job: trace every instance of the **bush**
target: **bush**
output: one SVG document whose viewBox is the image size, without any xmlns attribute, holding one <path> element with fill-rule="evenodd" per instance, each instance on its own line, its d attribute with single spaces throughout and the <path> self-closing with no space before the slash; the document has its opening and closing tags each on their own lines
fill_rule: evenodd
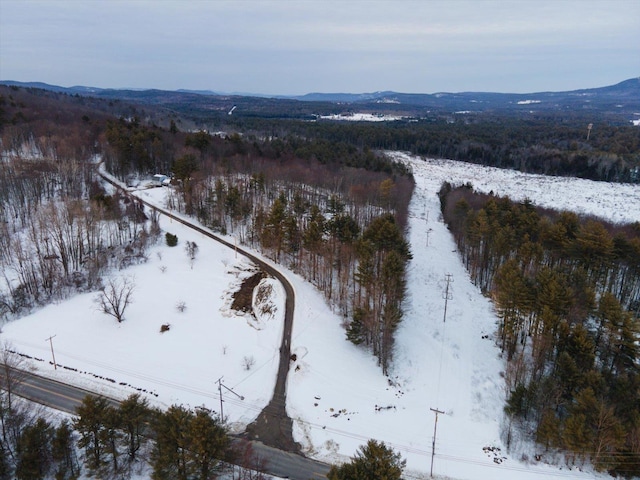
<svg viewBox="0 0 640 480">
<path fill-rule="evenodd" d="M 172 234 L 168 232 L 167 232 L 165 236 L 166 244 L 170 247 L 175 247 L 178 243 L 178 239 L 177 235 Z"/>
</svg>

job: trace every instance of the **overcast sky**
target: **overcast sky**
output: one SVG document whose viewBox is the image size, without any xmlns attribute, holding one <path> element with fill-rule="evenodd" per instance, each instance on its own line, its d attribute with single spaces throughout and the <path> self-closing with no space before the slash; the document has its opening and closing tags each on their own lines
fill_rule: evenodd
<svg viewBox="0 0 640 480">
<path fill-rule="evenodd" d="M 389 1 L 355 0 L 328 1 L 312 0 L 125 0 L 0 0 L 0 80 L 40 81 L 65 86 L 80 85 L 117 88 L 206 89 L 221 92 L 244 92 L 270 94 L 300 94 L 312 92 L 344 92 L 357 93 L 387 90 L 416 93 L 472 91 L 515 92 L 559 91 L 610 85 L 640 75 L 640 0 L 453 0 Z"/>
</svg>

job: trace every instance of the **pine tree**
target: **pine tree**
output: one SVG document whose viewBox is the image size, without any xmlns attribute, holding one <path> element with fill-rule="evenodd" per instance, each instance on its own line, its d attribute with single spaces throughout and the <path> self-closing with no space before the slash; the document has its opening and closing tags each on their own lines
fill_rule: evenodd
<svg viewBox="0 0 640 480">
<path fill-rule="evenodd" d="M 261 234 L 261 240 L 264 247 L 275 249 L 275 260 L 279 261 L 285 238 L 285 221 L 287 217 L 287 199 L 283 191 L 275 200 L 272 205 L 263 227 Z"/>
<path fill-rule="evenodd" d="M 135 394 L 130 396 L 121 403 L 119 408 L 121 427 L 123 431 L 122 441 L 129 462 L 133 462 L 137 459 L 140 452 L 143 451 L 148 439 L 146 432 L 147 424 L 150 422 L 153 412 L 146 399 L 141 398 L 139 394 Z"/>
<path fill-rule="evenodd" d="M 68 480 L 75 479 L 79 475 L 80 471 L 75 451 L 75 444 L 73 436 L 73 430 L 69 422 L 65 420 L 55 429 L 55 433 L 52 442 L 52 458 L 55 464 L 55 480 Z"/>
<path fill-rule="evenodd" d="M 18 451 L 16 470 L 15 474 L 18 480 L 40 480 L 45 478 L 48 474 L 52 464 L 52 441 L 54 433 L 54 429 L 48 422 L 40 417 L 35 423 L 24 428 L 18 442 L 17 453 Z"/>
<path fill-rule="evenodd" d="M 558 444 L 560 437 L 560 422 L 555 413 L 552 409 L 548 408 L 543 411 L 540 421 L 537 426 L 536 433 L 536 441 L 544 445 L 547 451 L 550 447 L 554 447 Z"/>
<path fill-rule="evenodd" d="M 565 448 L 572 452 L 580 458 L 584 459 L 592 440 L 589 429 L 586 424 L 586 416 L 581 413 L 570 414 L 564 423 L 564 428 L 562 432 L 562 440 Z"/>
<path fill-rule="evenodd" d="M 109 406 L 105 411 L 103 423 L 103 428 L 100 434 L 100 441 L 103 446 L 103 450 L 109 462 L 105 467 L 104 472 L 105 476 L 109 476 L 109 474 L 116 475 L 122 473 L 121 455 L 120 446 L 122 442 L 122 437 L 120 413 L 119 409 Z"/>
<path fill-rule="evenodd" d="M 347 339 L 355 345 L 359 345 L 366 340 L 366 334 L 363 319 L 366 314 L 362 308 L 356 308 L 353 313 L 353 317 L 347 329 L 346 333 Z"/>
<path fill-rule="evenodd" d="M 85 463 L 90 473 L 95 474 L 100 473 L 107 463 L 104 441 L 107 411 L 110 407 L 106 398 L 87 395 L 83 400 L 81 404 L 76 410 L 76 417 L 73 422 L 74 429 L 79 433 L 80 437 L 78 443 L 78 447 L 84 449 L 84 455 Z"/>
<path fill-rule="evenodd" d="M 395 452 L 383 443 L 375 440 L 369 440 L 366 445 L 360 447 L 355 455 L 350 462 L 344 464 L 339 467 L 332 466 L 327 476 L 328 480 L 400 480 L 406 464 L 399 453 Z"/>
<path fill-rule="evenodd" d="M 598 283 L 602 282 L 606 279 L 605 270 L 613 256 L 613 240 L 601 222 L 589 220 L 580 228 L 573 243 L 574 254 L 577 259 L 585 268 L 594 282 Z"/>
<path fill-rule="evenodd" d="M 189 478 L 203 480 L 207 480 L 211 478 L 222 471 L 223 467 L 222 461 L 229 447 L 229 440 L 225 430 L 218 418 L 213 417 L 209 412 L 203 409 L 198 409 L 195 414 L 190 420 L 188 430 L 188 452 L 187 450 Z"/>
<path fill-rule="evenodd" d="M 501 319 L 500 327 L 501 345 L 502 351 L 507 351 L 509 361 L 515 353 L 519 337 L 525 339 L 529 333 L 524 330 L 524 321 L 531 311 L 531 288 L 524 276 L 516 259 L 510 259 L 499 268 L 494 279 L 494 292 L 493 296 L 497 309 L 498 315 Z"/>
<path fill-rule="evenodd" d="M 155 442 L 151 455 L 151 465 L 153 469 L 152 478 L 156 480 L 188 480 L 187 459 L 188 437 L 188 429 L 193 413 L 181 406 L 173 405 L 165 412 L 158 413 L 154 422 Z"/>
</svg>

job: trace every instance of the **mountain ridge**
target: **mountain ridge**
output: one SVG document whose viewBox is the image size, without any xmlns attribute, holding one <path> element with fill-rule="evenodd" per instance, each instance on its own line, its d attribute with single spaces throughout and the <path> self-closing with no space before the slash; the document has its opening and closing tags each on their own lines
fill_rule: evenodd
<svg viewBox="0 0 640 480">
<path fill-rule="evenodd" d="M 380 99 L 392 96 L 410 97 L 423 96 L 432 96 L 436 97 L 447 96 L 492 95 L 500 95 L 513 97 L 522 96 L 542 95 L 607 93 L 623 91 L 627 92 L 640 93 L 640 77 L 634 77 L 611 85 L 571 90 L 530 92 L 524 93 L 517 93 L 490 91 L 463 91 L 459 92 L 441 91 L 432 93 L 418 92 L 399 92 L 391 90 L 355 93 L 343 92 L 311 92 L 301 95 L 273 95 L 256 93 L 222 92 L 206 89 L 183 89 L 169 90 L 158 88 L 107 88 L 78 85 L 68 87 L 42 82 L 25 82 L 10 80 L 0 80 L 1 85 L 14 86 L 26 88 L 39 88 L 47 90 L 69 93 L 93 93 L 126 91 L 137 92 L 160 92 L 193 94 L 209 96 L 229 96 L 252 97 L 282 99 L 292 99 L 304 101 L 321 101 L 338 102 L 342 101 L 352 103 Z"/>
<path fill-rule="evenodd" d="M 580 116 L 591 122 L 602 119 L 618 124 L 622 124 L 637 120 L 640 109 L 640 76 L 607 86 L 558 92 L 506 93 L 492 92 L 463 92 L 405 93 L 386 91 L 354 94 L 346 93 L 310 93 L 298 96 L 277 96 L 223 93 L 206 90 L 119 89 L 84 86 L 63 87 L 39 82 L 22 82 L 0 79 L 0 85 L 21 88 L 37 88 L 64 94 L 124 101 L 169 108 L 178 111 L 196 113 L 200 119 L 211 115 L 226 116 L 231 111 L 234 117 L 273 118 L 309 120 L 325 119 L 331 116 L 355 113 L 365 113 L 396 118 L 423 118 L 435 115 L 464 115 L 487 114 L 496 116 L 517 116 L 523 118 L 557 116 Z"/>
</svg>

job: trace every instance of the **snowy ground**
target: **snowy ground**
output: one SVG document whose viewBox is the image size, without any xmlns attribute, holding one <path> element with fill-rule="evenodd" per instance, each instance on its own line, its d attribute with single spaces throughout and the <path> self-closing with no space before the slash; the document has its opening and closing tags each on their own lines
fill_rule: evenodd
<svg viewBox="0 0 640 480">
<path fill-rule="evenodd" d="M 619 221 L 640 221 L 640 187 L 534 176 L 442 160 L 425 162 L 402 154 L 395 155 L 412 164 L 417 184 L 411 205 L 410 238 L 414 257 L 409 268 L 409 292 L 404 320 L 398 333 L 395 360 L 390 379 L 383 377 L 372 356 L 346 341 L 340 318 L 333 314 L 318 291 L 295 275 L 287 274 L 297 293 L 292 352 L 298 355 L 288 378 L 288 412 L 294 420 L 294 435 L 310 455 L 330 463 L 346 459 L 370 437 L 385 441 L 406 457 L 408 478 L 428 478 L 435 416 L 431 408 L 445 412 L 439 415 L 434 473 L 450 478 L 487 479 L 593 478 L 593 474 L 518 461 L 507 454 L 499 437 L 504 391 L 501 375 L 502 363 L 491 339 L 496 321 L 490 304 L 471 284 L 444 224 L 440 221 L 437 193 L 442 181 L 472 182 L 476 188 L 548 206 L 562 207 Z M 42 373 L 122 398 L 144 388 L 150 401 L 163 407 L 175 403 L 192 406 L 205 405 L 219 412 L 218 379 L 245 399 L 223 392 L 225 417 L 237 429 L 250 422 L 270 399 L 276 374 L 283 314 L 283 290 L 275 283 L 271 314 L 255 319 L 230 311 L 231 293 L 251 271 L 251 266 L 228 249 L 163 217 L 161 228 L 179 236 L 178 247 L 155 246 L 147 263 L 113 274 L 135 278 L 135 297 L 121 324 L 96 310 L 95 294 L 80 295 L 4 326 L 0 339 L 11 342 L 16 349 L 44 360 L 33 364 Z M 56 362 L 89 373 L 77 373 L 64 369 L 52 370 L 48 338 L 54 334 Z M 186 240 L 197 242 L 200 250 L 192 268 L 184 250 Z M 162 204 L 163 187 L 139 192 L 143 198 Z M 444 294 L 446 274 L 452 275 L 446 319 L 444 323 Z M 161 324 L 170 324 L 170 331 L 160 334 Z M 256 363 L 247 371 L 245 362 L 252 357 Z M 181 313 L 175 307 L 180 301 L 188 307 Z M 97 379 L 93 375 L 111 378 L 114 382 Z"/>
<path fill-rule="evenodd" d="M 393 121 L 400 120 L 404 117 L 382 114 L 358 113 L 351 113 L 347 114 L 335 114 L 324 116 L 320 116 L 319 118 L 324 120 L 343 121 L 363 121 L 374 122 Z"/>
</svg>

